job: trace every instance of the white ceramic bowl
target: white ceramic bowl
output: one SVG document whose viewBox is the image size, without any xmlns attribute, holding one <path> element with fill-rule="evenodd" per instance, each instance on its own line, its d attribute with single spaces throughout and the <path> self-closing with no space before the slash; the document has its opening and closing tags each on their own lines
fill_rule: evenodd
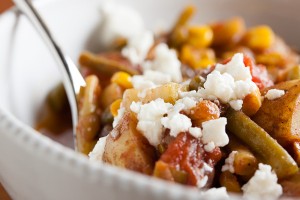
<svg viewBox="0 0 300 200">
<path fill-rule="evenodd" d="M 50 53 L 27 19 L 23 16 L 18 16 L 14 9 L 0 16 L 0 173 L 0 179 L 13 199 L 32 200 L 51 200 L 112 199 L 121 199 L 125 200 L 134 199 L 196 199 L 218 198 L 214 193 L 205 195 L 195 189 L 180 186 L 110 166 L 89 162 L 86 157 L 78 154 L 43 136 L 31 128 L 37 116 L 37 112 L 50 89 L 60 81 L 60 75 Z M 268 24 L 290 44 L 296 47 L 300 47 L 300 18 L 298 11 L 300 0 L 288 0 L 284 1 L 276 0 L 209 0 L 196 0 L 192 1 L 172 0 L 118 0 L 123 4 L 128 4 L 140 12 L 144 18 L 147 25 L 153 29 L 156 25 L 164 23 L 168 29 L 184 5 L 190 2 L 194 3 L 198 8 L 198 14 L 194 19 L 204 22 L 222 19 L 237 15 L 244 17 L 249 25 L 260 24 Z M 79 54 L 84 49 L 97 51 L 97 42 L 100 34 L 97 30 L 101 20 L 99 10 L 102 0 L 40 0 L 35 3 L 51 30 L 66 52 L 76 61 Z"/>
</svg>

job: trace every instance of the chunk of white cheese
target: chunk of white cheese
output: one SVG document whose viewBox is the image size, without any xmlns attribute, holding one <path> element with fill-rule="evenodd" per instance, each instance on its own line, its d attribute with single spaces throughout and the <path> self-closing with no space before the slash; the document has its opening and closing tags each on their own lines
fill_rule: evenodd
<svg viewBox="0 0 300 200">
<path fill-rule="evenodd" d="M 161 43 L 155 47 L 154 54 L 154 60 L 145 62 L 146 63 L 142 64 L 144 70 L 151 70 L 158 71 L 171 76 L 171 80 L 175 82 L 181 82 L 182 80 L 181 67 L 181 63 L 177 57 L 175 50 L 169 49 L 169 48 L 165 43 Z"/>
<path fill-rule="evenodd" d="M 130 7 L 112 2 L 105 2 L 101 7 L 101 11 L 102 19 L 101 23 L 100 40 L 102 46 L 106 48 L 110 47 L 116 39 L 120 38 L 124 38 L 129 40 L 143 33 L 145 29 L 143 20 L 139 13 L 135 10 Z M 130 25 L 127 23 L 130 22 Z"/>
<path fill-rule="evenodd" d="M 215 70 L 216 70 L 223 74 L 226 73 L 230 74 L 236 81 L 241 80 L 253 79 L 252 78 L 252 76 L 250 72 L 250 68 L 245 66 L 244 62 L 244 58 L 243 54 L 237 52 L 227 64 L 217 64 Z"/>
<path fill-rule="evenodd" d="M 171 76 L 167 74 L 162 73 L 158 71 L 148 70 L 146 70 L 143 75 L 136 75 L 132 77 L 131 81 L 135 89 L 139 90 L 138 96 L 141 98 L 144 98 L 146 94 L 147 90 L 151 89 L 170 82 L 171 80 Z"/>
<path fill-rule="evenodd" d="M 223 165 L 221 170 L 223 171 L 221 172 L 227 171 L 227 170 L 231 172 L 232 173 L 236 172 L 234 170 L 234 164 L 233 166 L 234 162 L 235 156 L 237 152 L 238 151 L 232 151 L 229 155 L 225 160 L 225 164 Z"/>
<path fill-rule="evenodd" d="M 141 33 L 135 37 L 131 38 L 129 38 L 127 42 L 127 46 L 124 48 L 123 48 L 121 52 L 124 57 L 128 58 L 129 61 L 134 64 L 139 64 L 143 63 L 150 49 L 154 43 L 154 37 L 151 31 L 146 31 L 142 33 Z"/>
<path fill-rule="evenodd" d="M 222 187 L 218 188 L 211 188 L 207 190 L 200 193 L 200 197 L 204 199 L 230 199 L 225 187 Z"/>
<path fill-rule="evenodd" d="M 204 150 L 207 152 L 212 152 L 215 148 L 216 147 L 213 141 L 209 142 L 208 143 L 204 145 Z"/>
<path fill-rule="evenodd" d="M 281 196 L 282 192 L 282 188 L 280 184 L 276 183 L 278 179 L 276 175 L 272 170 L 271 172 L 271 166 L 260 163 L 259 165 L 259 169 L 255 172 L 254 176 L 242 187 L 243 193 L 244 191 L 243 197 L 248 200 L 254 200 L 259 199 L 270 200 L 277 199 Z"/>
<path fill-rule="evenodd" d="M 119 122 L 123 117 L 125 113 L 125 108 L 121 106 L 118 110 L 118 113 L 116 117 L 114 117 L 113 126 L 113 128 L 116 127 Z"/>
<path fill-rule="evenodd" d="M 170 129 L 170 135 L 174 137 L 175 137 L 181 132 L 188 132 L 192 125 L 191 119 L 189 118 L 185 115 L 178 113 L 175 114 L 167 117 L 163 117 L 161 120 L 162 125 L 166 128 Z"/>
<path fill-rule="evenodd" d="M 213 142 L 215 146 L 222 147 L 228 144 L 229 140 L 227 133 L 226 135 L 225 127 L 227 123 L 227 119 L 225 117 L 221 117 L 221 118 L 216 119 L 203 122 L 202 125 L 203 129 L 202 132 L 203 134 L 202 139 L 205 144 L 208 144 L 209 142 Z"/>
<path fill-rule="evenodd" d="M 184 105 L 183 109 L 184 111 L 188 111 L 196 106 L 197 102 L 197 101 L 189 97 L 184 97 L 181 99 L 177 100 L 176 104 L 177 103 L 182 103 Z"/>
<path fill-rule="evenodd" d="M 204 84 L 204 88 L 200 88 L 197 93 L 200 93 L 204 99 L 208 99 L 212 100 L 216 99 L 220 99 L 222 103 L 227 103 L 231 100 L 235 99 L 235 95 L 234 86 L 235 86 L 233 77 L 226 73 L 225 74 L 221 74 L 220 72 L 215 70 L 208 75 L 206 80 Z"/>
<path fill-rule="evenodd" d="M 235 54 L 231 60 L 231 61 L 224 65 L 220 64 L 217 64 L 216 68 L 208 75 L 203 88 L 200 88 L 197 93 L 204 99 L 214 100 L 215 99 L 219 99 L 223 103 L 229 103 L 235 110 L 239 110 L 242 105 L 242 101 L 245 97 L 245 96 L 258 89 L 256 85 L 252 80 L 252 78 L 249 67 L 245 67 L 243 60 L 243 54 Z"/>
<path fill-rule="evenodd" d="M 274 100 L 281 97 L 285 94 L 285 91 L 283 90 L 275 89 L 272 89 L 268 90 L 268 91 L 265 96 L 268 100 Z"/>
<path fill-rule="evenodd" d="M 103 155 L 105 149 L 106 141 L 106 140 L 108 136 L 104 136 L 106 137 L 101 137 L 98 141 L 93 149 L 89 154 L 89 159 L 95 161 L 100 161 L 101 163 Z"/>
<path fill-rule="evenodd" d="M 161 119 L 168 111 L 172 106 L 172 104 L 163 102 L 163 99 L 159 98 L 146 104 L 138 104 L 134 102 L 132 103 L 130 107 L 132 111 L 137 113 L 138 124 L 137 125 L 137 129 L 146 137 L 150 144 L 156 147 L 161 141 L 162 137 L 163 127 L 161 123 Z"/>
<path fill-rule="evenodd" d="M 198 138 L 202 137 L 202 132 L 200 128 L 198 127 L 190 127 L 188 131 L 189 131 L 189 132 L 193 137 Z"/>
<path fill-rule="evenodd" d="M 184 98 L 177 100 L 174 106 L 170 108 L 168 114 L 167 112 L 167 116 L 162 118 L 161 121 L 162 125 L 166 128 L 170 129 L 170 135 L 174 137 L 176 137 L 179 133 L 184 132 L 190 132 L 190 134 L 197 138 L 201 136 L 201 129 L 199 128 L 192 127 L 192 123 L 190 118 L 179 112 L 183 111 L 187 111 L 192 108 L 195 107 L 197 102 L 192 99 L 188 97 L 184 97 Z"/>
<path fill-rule="evenodd" d="M 131 79 L 134 88 L 140 90 L 148 89 L 165 84 L 170 82 L 171 80 L 171 79 L 170 75 L 162 73 L 158 71 L 148 70 L 146 70 L 143 75 L 136 75 L 132 77 L 132 81 Z"/>
<path fill-rule="evenodd" d="M 240 110 L 241 110 L 241 109 L 243 105 L 243 100 L 231 100 L 229 103 L 232 108 L 237 111 Z"/>
</svg>

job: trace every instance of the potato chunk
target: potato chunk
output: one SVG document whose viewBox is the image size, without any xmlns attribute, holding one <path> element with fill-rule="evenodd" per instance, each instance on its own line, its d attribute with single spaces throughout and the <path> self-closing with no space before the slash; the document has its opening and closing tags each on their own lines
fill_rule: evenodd
<svg viewBox="0 0 300 200">
<path fill-rule="evenodd" d="M 285 90 L 285 95 L 277 99 L 272 100 L 264 99 L 261 107 L 257 113 L 253 116 L 253 120 L 266 131 L 274 138 L 295 157 L 295 155 L 299 155 L 299 148 L 293 148 L 293 144 L 300 141 L 300 84 L 300 80 L 297 80 L 280 83 L 271 88 L 276 89 Z M 298 160 L 298 166 L 300 163 Z"/>
<path fill-rule="evenodd" d="M 170 103 L 173 104 L 178 100 L 179 96 L 180 85 L 176 83 L 171 82 L 161 86 L 151 89 L 147 91 L 144 98 L 141 98 L 142 102 L 144 103 L 148 103 L 158 98 L 160 98 L 164 100 L 164 102 Z"/>
<path fill-rule="evenodd" d="M 136 129 L 137 124 L 137 120 L 135 116 L 130 112 L 126 112 L 122 119 L 119 123 L 112 131 L 107 137 L 106 144 L 103 156 L 103 161 L 110 164 L 120 167 L 143 173 L 149 175 L 153 173 L 154 164 L 156 156 L 155 148 L 149 144 L 148 140 Z"/>
</svg>

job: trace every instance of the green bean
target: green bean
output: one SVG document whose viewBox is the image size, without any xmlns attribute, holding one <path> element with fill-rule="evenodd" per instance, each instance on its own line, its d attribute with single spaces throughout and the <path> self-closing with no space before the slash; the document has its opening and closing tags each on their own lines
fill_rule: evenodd
<svg viewBox="0 0 300 200">
<path fill-rule="evenodd" d="M 192 17 L 194 15 L 195 11 L 196 10 L 194 6 L 187 6 L 183 11 L 179 17 L 172 30 L 169 35 L 167 43 L 172 47 L 178 48 L 187 39 L 187 31 L 186 26 L 188 22 Z"/>
<path fill-rule="evenodd" d="M 199 76 L 194 76 L 196 77 L 192 78 L 190 83 L 189 84 L 189 88 L 190 92 L 191 90 L 195 90 L 197 91 L 201 86 L 202 88 L 204 84 L 204 80 Z"/>
<path fill-rule="evenodd" d="M 79 119 L 77 128 L 76 132 L 77 146 L 78 151 L 87 154 L 92 150 L 97 141 L 100 128 L 101 112 L 99 103 L 101 90 L 98 79 L 95 75 L 91 75 L 86 78 L 86 87 L 82 88 L 79 95 Z"/>
<path fill-rule="evenodd" d="M 227 118 L 228 122 L 227 126 L 228 130 L 236 136 L 243 142 L 248 145 L 251 150 L 265 163 L 270 165 L 276 173 L 279 179 L 292 175 L 298 172 L 298 168 L 296 163 L 283 147 L 278 144 L 276 140 L 275 140 L 266 132 L 241 111 L 228 110 L 227 114 Z"/>
<path fill-rule="evenodd" d="M 110 59 L 103 56 L 97 56 L 91 53 L 87 52 L 83 52 L 80 56 L 79 61 L 80 65 L 83 66 L 87 67 L 96 71 L 102 74 L 106 74 L 104 75 L 110 76 L 119 71 L 123 71 L 128 73 L 131 75 L 135 75 L 140 73 L 136 70 L 132 68 L 128 67 L 121 62 L 117 60 Z"/>
<path fill-rule="evenodd" d="M 48 94 L 47 98 L 47 102 L 51 109 L 52 110 L 59 113 L 60 112 L 62 112 L 67 105 L 68 102 L 67 99 L 66 93 L 64 87 L 62 83 L 60 83 Z"/>
<path fill-rule="evenodd" d="M 114 117 L 113 116 L 110 111 L 110 109 L 108 106 L 103 112 L 101 116 L 101 124 L 112 124 L 113 122 Z"/>
</svg>

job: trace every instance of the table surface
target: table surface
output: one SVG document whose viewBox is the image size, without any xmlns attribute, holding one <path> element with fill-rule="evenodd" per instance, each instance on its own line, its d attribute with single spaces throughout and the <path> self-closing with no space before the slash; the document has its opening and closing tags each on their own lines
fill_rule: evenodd
<svg viewBox="0 0 300 200">
<path fill-rule="evenodd" d="M 0 7 L 0 14 L 2 13 L 13 5 L 12 1 L 10 0 L 1 0 Z M 11 199 L 3 187 L 1 183 L 0 184 L 0 200 L 11 200 Z"/>
</svg>

